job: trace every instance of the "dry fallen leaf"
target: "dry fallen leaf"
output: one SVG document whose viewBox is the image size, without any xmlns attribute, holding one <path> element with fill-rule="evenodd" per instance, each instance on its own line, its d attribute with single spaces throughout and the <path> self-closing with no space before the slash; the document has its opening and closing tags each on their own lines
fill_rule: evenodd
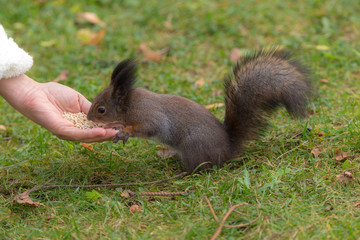
<svg viewBox="0 0 360 240">
<path fill-rule="evenodd" d="M 164 27 L 168 30 L 170 31 L 173 30 L 172 19 L 172 15 L 170 15 L 166 18 L 168 19 L 164 22 Z"/>
<path fill-rule="evenodd" d="M 236 63 L 241 57 L 241 50 L 239 48 L 235 48 L 231 50 L 229 58 L 231 62 Z"/>
<path fill-rule="evenodd" d="M 315 48 L 318 50 L 329 50 L 329 47 L 325 45 L 317 45 Z"/>
<path fill-rule="evenodd" d="M 162 60 L 165 54 L 166 56 L 167 52 L 168 54 L 169 48 L 166 48 L 159 51 L 154 51 L 149 48 L 145 43 L 141 43 L 138 48 L 137 51 L 143 55 L 144 61 L 149 61 L 158 62 Z"/>
<path fill-rule="evenodd" d="M 52 214 L 47 215 L 46 214 L 45 221 L 49 222 L 50 221 L 56 217 L 55 214 L 54 214 L 50 213 Z"/>
<path fill-rule="evenodd" d="M 93 145 L 91 144 L 80 144 L 81 146 L 91 151 L 95 150 L 94 149 Z"/>
<path fill-rule="evenodd" d="M 65 70 L 66 71 L 62 71 L 59 75 L 59 76 L 54 79 L 53 82 L 58 82 L 67 80 L 69 73 L 69 72 Z"/>
<path fill-rule="evenodd" d="M 204 86 L 205 82 L 204 78 L 200 78 L 199 80 L 195 81 L 195 85 L 200 86 Z"/>
<path fill-rule="evenodd" d="M 222 90 L 217 90 L 213 92 L 212 91 L 212 96 L 215 96 L 213 97 L 217 96 L 221 96 L 222 94 Z"/>
<path fill-rule="evenodd" d="M 39 202 L 35 202 L 30 198 L 29 193 L 30 195 L 30 190 L 26 191 L 16 196 L 17 197 L 13 200 L 19 203 L 20 204 L 25 204 L 33 206 L 38 207 L 40 203 Z"/>
<path fill-rule="evenodd" d="M 335 156 L 335 160 L 337 161 L 341 161 L 346 159 L 348 155 L 348 153 L 346 152 L 342 152 L 340 153 Z"/>
<path fill-rule="evenodd" d="M 126 198 L 130 198 L 131 196 L 129 190 L 127 190 L 123 191 L 120 195 L 122 197 Z"/>
<path fill-rule="evenodd" d="M 95 13 L 91 12 L 82 12 L 77 14 L 77 20 L 85 20 L 93 24 L 96 24 L 102 27 L 105 27 L 105 24 Z"/>
<path fill-rule="evenodd" d="M 209 110 L 210 109 L 214 109 L 224 106 L 224 103 L 213 103 L 215 104 L 210 104 L 205 106 L 205 108 Z"/>
<path fill-rule="evenodd" d="M 98 45 L 96 44 L 100 43 L 104 36 L 106 32 L 106 29 L 102 29 L 102 30 L 93 35 L 92 38 L 88 44 Z"/>
<path fill-rule="evenodd" d="M 4 130 L 5 131 L 7 129 L 5 125 L 0 125 L 0 130 Z"/>
<path fill-rule="evenodd" d="M 166 149 L 161 149 L 157 151 L 157 155 L 163 159 L 166 159 L 174 157 L 177 154 L 175 150 L 168 148 L 164 148 Z"/>
<path fill-rule="evenodd" d="M 315 132 L 314 135 L 321 137 L 325 136 L 324 135 L 324 133 L 322 132 Z"/>
<path fill-rule="evenodd" d="M 345 161 L 347 159 L 351 159 L 355 157 L 353 156 L 349 156 L 347 152 L 345 152 L 335 151 L 335 160 L 338 161 Z"/>
<path fill-rule="evenodd" d="M 313 148 L 311 151 L 313 157 L 315 158 L 319 156 L 320 152 L 318 148 Z"/>
<path fill-rule="evenodd" d="M 325 209 L 325 211 L 329 211 L 333 210 L 333 206 L 332 205 L 328 205 Z"/>
<path fill-rule="evenodd" d="M 142 211 L 142 207 L 138 205 L 135 204 L 131 206 L 130 209 L 129 209 L 131 213 L 135 213 L 140 212 Z"/>
<path fill-rule="evenodd" d="M 328 83 L 328 80 L 326 79 L 321 79 L 320 81 L 323 83 Z"/>
<path fill-rule="evenodd" d="M 360 208 L 360 202 L 356 202 L 358 203 L 354 204 L 354 207 L 359 208 Z"/>
<path fill-rule="evenodd" d="M 337 178 L 339 182 L 343 183 L 347 183 L 355 180 L 354 176 L 349 172 L 348 171 L 344 171 L 342 174 L 336 175 Z"/>
<path fill-rule="evenodd" d="M 101 31 L 97 32 L 93 32 L 89 29 L 86 28 L 78 30 L 77 34 L 77 38 L 79 39 L 82 44 L 91 45 L 96 45 L 100 43 L 104 36 L 106 32 L 106 29 L 102 29 Z"/>
</svg>

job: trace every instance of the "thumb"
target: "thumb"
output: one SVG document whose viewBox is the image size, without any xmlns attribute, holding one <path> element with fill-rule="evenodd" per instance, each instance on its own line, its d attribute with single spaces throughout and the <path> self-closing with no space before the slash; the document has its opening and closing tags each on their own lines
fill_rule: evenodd
<svg viewBox="0 0 360 240">
<path fill-rule="evenodd" d="M 86 114 L 88 113 L 91 106 L 91 102 L 86 99 L 83 95 L 79 94 L 79 102 L 81 111 L 85 113 Z"/>
</svg>

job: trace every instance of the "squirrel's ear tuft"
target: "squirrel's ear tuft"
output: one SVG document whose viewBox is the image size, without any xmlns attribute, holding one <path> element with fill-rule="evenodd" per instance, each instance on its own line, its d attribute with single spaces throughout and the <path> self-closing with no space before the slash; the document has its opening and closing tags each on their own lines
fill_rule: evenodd
<svg viewBox="0 0 360 240">
<path fill-rule="evenodd" d="M 123 97 L 127 95 L 127 94 L 132 88 L 132 87 L 136 80 L 136 68 L 137 64 L 135 59 L 128 59 L 121 61 L 114 70 L 111 76 L 111 81 L 110 85 L 112 85 L 114 90 L 112 94 L 116 94 L 119 97 Z"/>
</svg>

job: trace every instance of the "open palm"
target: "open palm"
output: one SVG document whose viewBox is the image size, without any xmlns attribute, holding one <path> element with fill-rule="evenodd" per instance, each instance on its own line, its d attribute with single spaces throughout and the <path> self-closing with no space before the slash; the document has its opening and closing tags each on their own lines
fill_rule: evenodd
<svg viewBox="0 0 360 240">
<path fill-rule="evenodd" d="M 38 83 L 23 75 L 18 86 L 24 87 L 24 82 L 27 87 L 20 93 L 16 93 L 18 89 L 14 88 L 12 93 L 11 85 L 8 90 L 3 94 L 5 99 L 15 108 L 30 119 L 47 129 L 61 139 L 85 142 L 96 142 L 109 140 L 115 135 L 117 131 L 112 129 L 95 128 L 93 129 L 81 129 L 74 127 L 72 123 L 61 116 L 65 112 L 74 112 L 72 113 L 82 112 L 87 113 L 91 104 L 83 95 L 72 89 L 61 84 L 55 83 Z M 15 84 L 16 80 L 10 83 Z"/>
</svg>

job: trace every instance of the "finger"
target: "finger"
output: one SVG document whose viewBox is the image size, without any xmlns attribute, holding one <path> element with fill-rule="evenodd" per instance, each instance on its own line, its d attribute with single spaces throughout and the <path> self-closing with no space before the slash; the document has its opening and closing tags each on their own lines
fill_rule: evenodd
<svg viewBox="0 0 360 240">
<path fill-rule="evenodd" d="M 95 136 L 92 138 L 83 139 L 82 141 L 88 143 L 96 142 L 111 141 L 114 136 L 116 135 L 117 131 L 112 129 L 106 129 L 105 131 L 105 135 L 99 136 Z M 102 130 L 104 130 L 103 128 Z"/>
<path fill-rule="evenodd" d="M 87 114 L 91 106 L 91 102 L 88 101 L 84 96 L 80 94 L 79 98 L 80 98 L 79 100 L 81 111 L 85 113 L 86 114 Z"/>
<path fill-rule="evenodd" d="M 112 129 L 95 128 L 93 129 L 79 129 L 75 127 L 68 127 L 64 129 L 62 129 L 61 134 L 55 134 L 60 138 L 66 140 L 85 142 L 89 143 L 90 142 L 100 142 L 110 140 L 116 135 L 117 131 Z"/>
</svg>

